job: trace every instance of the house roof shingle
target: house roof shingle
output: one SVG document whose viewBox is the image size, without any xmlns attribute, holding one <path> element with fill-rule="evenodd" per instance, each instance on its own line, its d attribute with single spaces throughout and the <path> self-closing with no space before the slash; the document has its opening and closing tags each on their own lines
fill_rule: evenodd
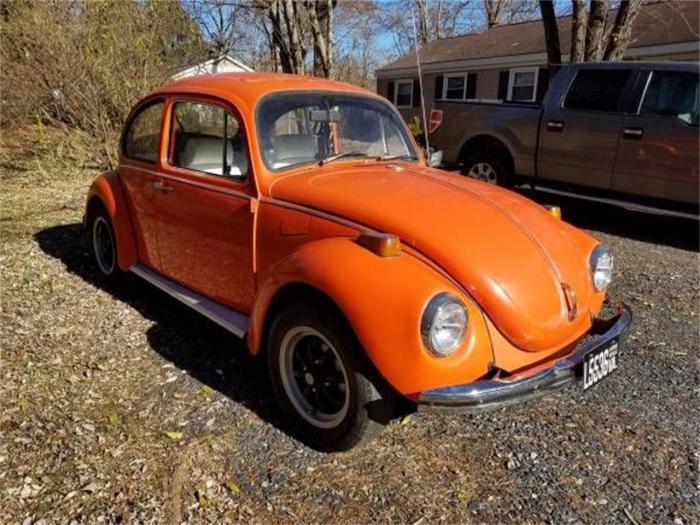
<svg viewBox="0 0 700 525">
<path fill-rule="evenodd" d="M 546 50 L 543 26 L 541 20 L 492 27 L 480 33 L 473 33 L 431 42 L 420 49 L 421 64 L 480 59 L 538 53 L 542 53 Z M 700 3 L 693 1 L 675 1 L 659 2 L 645 4 L 635 22 L 629 48 L 642 47 L 693 41 L 698 41 L 698 20 L 700 16 Z M 572 16 L 558 18 L 559 33 L 562 55 L 568 55 L 570 47 Z M 414 51 L 377 70 L 381 72 L 416 66 Z M 617 10 L 611 10 L 608 14 L 608 21 L 613 20 Z"/>
</svg>

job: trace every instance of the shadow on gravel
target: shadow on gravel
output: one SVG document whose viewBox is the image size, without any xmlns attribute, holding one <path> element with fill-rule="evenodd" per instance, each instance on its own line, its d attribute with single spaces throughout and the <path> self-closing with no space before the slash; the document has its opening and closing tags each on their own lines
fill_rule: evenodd
<svg viewBox="0 0 700 525">
<path fill-rule="evenodd" d="M 613 206 L 524 189 L 520 189 L 519 193 L 539 203 L 556 205 L 561 207 L 564 220 L 578 227 L 601 232 L 645 242 L 664 245 L 692 251 L 700 251 L 700 224 L 696 221 L 655 215 L 629 211 Z"/>
<path fill-rule="evenodd" d="M 68 224 L 40 230 L 35 236 L 40 248 L 48 255 L 62 261 L 68 271 L 126 303 L 154 323 L 147 331 L 148 342 L 152 349 L 164 358 L 202 383 L 216 390 L 256 413 L 261 418 L 287 433 L 275 404 L 274 395 L 263 363 L 250 356 L 243 342 L 220 327 L 139 278 L 128 274 L 118 283 L 114 284 L 103 281 L 93 261 L 89 244 L 80 224 Z"/>
</svg>

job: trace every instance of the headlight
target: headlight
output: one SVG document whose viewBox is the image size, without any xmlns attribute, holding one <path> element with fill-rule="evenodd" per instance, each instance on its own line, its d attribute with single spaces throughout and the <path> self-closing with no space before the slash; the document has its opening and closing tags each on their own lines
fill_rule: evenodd
<svg viewBox="0 0 700 525">
<path fill-rule="evenodd" d="M 448 356 L 456 350 L 463 340 L 468 321 L 467 310 L 461 301 L 448 293 L 440 293 L 430 300 L 424 311 L 421 323 L 421 333 L 425 346 L 438 356 Z"/>
<path fill-rule="evenodd" d="M 592 251 L 590 261 L 591 273 L 594 286 L 597 291 L 600 292 L 604 291 L 608 286 L 612 280 L 613 262 L 613 257 L 606 248 L 599 246 Z"/>
</svg>

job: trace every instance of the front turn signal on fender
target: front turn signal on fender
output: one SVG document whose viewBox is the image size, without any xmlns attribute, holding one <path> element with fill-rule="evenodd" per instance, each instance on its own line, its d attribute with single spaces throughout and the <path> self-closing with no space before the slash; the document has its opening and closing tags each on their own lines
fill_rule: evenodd
<svg viewBox="0 0 700 525">
<path fill-rule="evenodd" d="M 561 214 L 561 210 L 559 206 L 548 205 L 544 205 L 544 207 L 550 215 L 557 219 L 561 219 L 562 215 Z"/>
<path fill-rule="evenodd" d="M 398 257 L 401 253 L 401 244 L 398 236 L 389 234 L 380 234 L 362 233 L 357 239 L 357 243 L 381 257 Z"/>
</svg>

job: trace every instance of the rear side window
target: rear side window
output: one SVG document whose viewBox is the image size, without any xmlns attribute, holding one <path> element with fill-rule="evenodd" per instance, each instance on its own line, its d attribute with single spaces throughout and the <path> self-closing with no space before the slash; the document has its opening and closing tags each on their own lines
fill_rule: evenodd
<svg viewBox="0 0 700 525">
<path fill-rule="evenodd" d="M 566 96 L 564 103 L 564 109 L 611 112 L 621 111 L 621 105 L 624 89 L 630 76 L 630 70 L 581 70 L 577 74 Z"/>
<path fill-rule="evenodd" d="M 699 76 L 693 73 L 685 72 L 661 71 L 654 71 L 643 100 L 640 110 L 640 114 L 645 115 L 663 116 L 676 118 L 690 125 L 698 126 L 698 115 L 699 95 L 698 86 Z"/>
<path fill-rule="evenodd" d="M 244 134 L 238 119 L 219 106 L 205 103 L 181 102 L 175 104 L 173 114 L 174 142 L 171 165 L 214 175 L 241 177 L 247 176 L 249 165 Z"/>
<path fill-rule="evenodd" d="M 127 157 L 152 163 L 157 162 L 160 141 L 163 106 L 163 102 L 157 102 L 142 108 L 132 120 L 127 131 L 124 142 L 124 153 Z"/>
</svg>

